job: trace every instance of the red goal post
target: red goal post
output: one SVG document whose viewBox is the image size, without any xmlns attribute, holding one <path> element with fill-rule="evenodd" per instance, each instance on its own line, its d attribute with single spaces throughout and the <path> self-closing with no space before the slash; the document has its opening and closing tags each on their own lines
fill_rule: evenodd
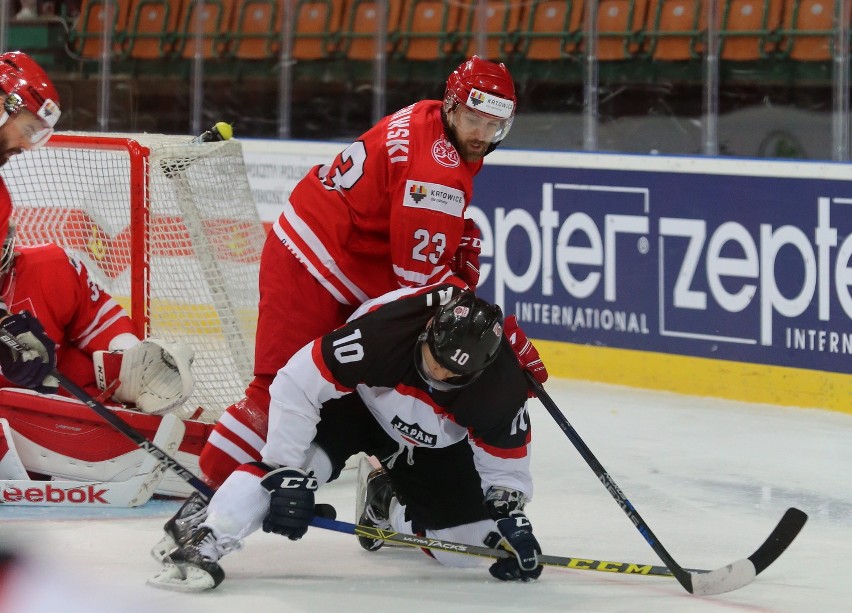
<svg viewBox="0 0 852 613">
<path fill-rule="evenodd" d="M 57 133 L 43 149 L 14 156 L 0 171 L 12 197 L 18 239 L 21 244 L 57 243 L 86 265 L 93 277 L 129 310 L 140 334 L 190 342 L 195 350 L 196 391 L 186 404 L 187 413 L 203 406 L 205 420 L 214 421 L 228 405 L 240 399 L 252 374 L 257 309 L 259 260 L 265 236 L 249 186 L 239 141 L 189 144 L 190 137 L 142 134 Z"/>
</svg>

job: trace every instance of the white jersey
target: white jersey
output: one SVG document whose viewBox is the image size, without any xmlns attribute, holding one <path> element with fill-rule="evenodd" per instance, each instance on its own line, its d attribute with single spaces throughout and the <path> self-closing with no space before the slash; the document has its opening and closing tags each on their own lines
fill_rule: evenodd
<svg viewBox="0 0 852 613">
<path fill-rule="evenodd" d="M 347 394 L 357 393 L 385 432 L 405 450 L 416 447 L 443 448 L 467 438 L 472 448 L 475 466 L 482 480 L 483 492 L 493 485 L 522 491 L 529 499 L 533 493 L 529 468 L 530 426 L 526 408 L 527 386 L 516 357 L 508 342 L 504 342 L 497 360 L 472 384 L 450 391 L 439 391 L 430 387 L 420 376 L 415 365 L 415 352 L 419 346 L 418 338 L 438 306 L 460 291 L 457 285 L 441 284 L 436 286 L 393 292 L 393 301 L 366 305 L 365 314 L 351 320 L 344 326 L 302 348 L 277 375 L 271 387 L 270 419 L 267 443 L 262 452 L 264 460 L 284 466 L 304 466 L 308 448 L 315 435 L 324 404 Z"/>
</svg>

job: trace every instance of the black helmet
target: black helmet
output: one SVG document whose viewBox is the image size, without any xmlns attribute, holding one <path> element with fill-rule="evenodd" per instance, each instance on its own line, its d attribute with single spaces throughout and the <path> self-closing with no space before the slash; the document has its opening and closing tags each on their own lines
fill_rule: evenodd
<svg viewBox="0 0 852 613">
<path fill-rule="evenodd" d="M 498 354 L 503 334 L 503 314 L 499 306 L 491 304 L 477 297 L 471 291 L 464 291 L 437 309 L 436 313 L 426 334 L 426 341 L 436 361 L 443 367 L 459 375 L 448 381 L 457 386 L 472 382 L 489 365 L 495 360 Z"/>
</svg>

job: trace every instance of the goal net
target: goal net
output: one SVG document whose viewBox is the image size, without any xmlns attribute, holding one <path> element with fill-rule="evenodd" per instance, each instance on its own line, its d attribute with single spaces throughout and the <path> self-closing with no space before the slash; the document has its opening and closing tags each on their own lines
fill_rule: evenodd
<svg viewBox="0 0 852 613">
<path fill-rule="evenodd" d="M 190 137 L 140 134 L 135 135 L 58 133 L 42 149 L 15 156 L 0 170 L 11 194 L 20 244 L 55 242 L 80 259 L 99 282 L 128 309 L 140 335 L 185 341 L 195 349 L 194 373 L 198 382 L 194 394 L 186 403 L 184 417 L 202 406 L 202 420 L 214 422 L 227 406 L 240 399 L 252 375 L 258 296 L 259 259 L 265 236 L 249 186 L 239 141 L 189 144 Z"/>
</svg>

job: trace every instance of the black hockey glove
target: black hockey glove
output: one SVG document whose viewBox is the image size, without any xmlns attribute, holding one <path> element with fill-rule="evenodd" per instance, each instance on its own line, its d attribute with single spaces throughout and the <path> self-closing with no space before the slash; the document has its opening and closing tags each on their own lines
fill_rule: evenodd
<svg viewBox="0 0 852 613">
<path fill-rule="evenodd" d="M 538 560 L 541 549 L 534 535 L 528 518 L 522 511 L 525 500 L 523 493 L 503 488 L 493 487 L 487 491 L 486 503 L 489 513 L 496 523 L 497 531 L 490 534 L 486 539 L 486 544 L 491 547 L 501 547 L 514 554 L 514 558 L 506 558 L 498 560 L 488 569 L 492 576 L 503 581 L 517 580 L 530 581 L 538 578 L 543 569 Z"/>
<path fill-rule="evenodd" d="M 13 350 L 4 343 L 0 343 L 0 368 L 4 377 L 15 385 L 43 393 L 54 393 L 58 388 L 58 381 L 49 375 L 56 365 L 56 345 L 45 332 L 40 322 L 27 311 L 7 316 L 0 321 L 4 330 L 0 330 L 0 334 L 12 339 L 23 351 Z"/>
<path fill-rule="evenodd" d="M 308 526 L 315 513 L 314 508 L 314 492 L 318 487 L 317 480 L 300 469 L 285 467 L 270 471 L 260 483 L 271 495 L 269 512 L 262 525 L 264 531 L 283 535 L 292 540 L 298 540 L 307 532 Z"/>
</svg>

